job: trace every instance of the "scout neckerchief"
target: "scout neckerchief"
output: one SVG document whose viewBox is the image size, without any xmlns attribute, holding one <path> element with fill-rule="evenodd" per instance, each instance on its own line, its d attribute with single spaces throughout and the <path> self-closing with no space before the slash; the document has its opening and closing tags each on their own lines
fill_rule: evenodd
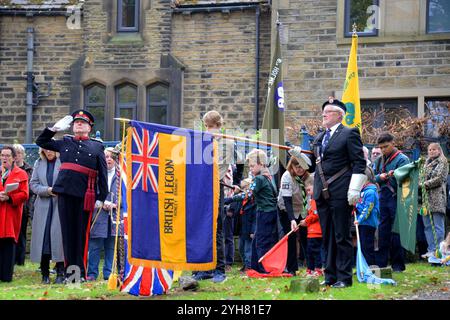
<svg viewBox="0 0 450 320">
<path fill-rule="evenodd" d="M 297 176 L 294 179 L 300 186 L 302 196 L 302 200 L 303 212 L 306 212 L 307 206 L 308 205 L 307 201 L 305 184 L 302 178 L 303 177 Z"/>
<path fill-rule="evenodd" d="M 401 152 L 400 150 L 397 150 L 389 157 L 387 161 L 384 161 L 384 157 L 382 155 L 380 163 L 378 164 L 382 163 L 382 166 L 381 173 L 386 173 L 386 166 L 394 160 Z M 388 188 L 395 196 L 396 192 L 392 186 L 391 187 L 390 183 L 389 176 L 386 182 L 386 185 Z M 379 166 L 378 167 L 379 169 Z"/>
</svg>

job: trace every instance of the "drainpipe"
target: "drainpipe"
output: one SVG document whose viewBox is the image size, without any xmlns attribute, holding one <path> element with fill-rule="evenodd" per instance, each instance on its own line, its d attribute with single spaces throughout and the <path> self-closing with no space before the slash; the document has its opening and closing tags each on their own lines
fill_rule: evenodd
<svg viewBox="0 0 450 320">
<path fill-rule="evenodd" d="M 260 8 L 258 5 L 256 8 L 256 43 L 255 47 L 256 45 L 255 62 L 256 67 L 255 84 L 255 114 L 255 127 L 257 131 L 259 128 L 259 89 L 260 67 Z"/>
<path fill-rule="evenodd" d="M 26 107 L 26 136 L 25 143 L 32 143 L 32 127 L 33 105 L 33 69 L 34 47 L 34 28 L 30 27 L 27 30 L 27 84 Z"/>
</svg>

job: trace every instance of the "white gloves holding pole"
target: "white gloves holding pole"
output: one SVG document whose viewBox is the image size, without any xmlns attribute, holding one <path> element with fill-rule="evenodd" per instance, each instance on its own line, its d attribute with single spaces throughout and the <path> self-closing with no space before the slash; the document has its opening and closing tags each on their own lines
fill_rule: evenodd
<svg viewBox="0 0 450 320">
<path fill-rule="evenodd" d="M 56 132 L 68 130 L 66 129 L 70 128 L 70 126 L 73 120 L 73 117 L 70 115 L 68 115 L 66 116 L 57 122 L 55 124 L 51 129 L 51 130 Z"/>
<path fill-rule="evenodd" d="M 352 206 L 354 206 L 358 201 L 360 197 L 360 193 L 363 187 L 367 180 L 367 176 L 364 174 L 352 174 L 348 192 L 347 195 L 348 199 L 348 203 Z"/>
</svg>

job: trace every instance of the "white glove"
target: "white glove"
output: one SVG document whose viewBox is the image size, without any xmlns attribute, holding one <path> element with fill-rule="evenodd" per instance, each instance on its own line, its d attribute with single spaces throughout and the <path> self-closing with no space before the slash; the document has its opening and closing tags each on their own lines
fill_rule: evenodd
<svg viewBox="0 0 450 320">
<path fill-rule="evenodd" d="M 311 166 L 312 164 L 310 158 L 302 152 L 302 148 L 297 146 L 287 151 L 292 156 L 296 158 L 300 165 L 304 170 L 308 170 Z"/>
<path fill-rule="evenodd" d="M 358 201 L 360 197 L 360 193 L 363 186 L 365 184 L 367 180 L 367 176 L 364 174 L 352 174 L 352 175 L 347 196 L 348 196 L 348 203 L 352 206 L 354 206 Z"/>
<path fill-rule="evenodd" d="M 69 115 L 66 116 L 57 122 L 55 124 L 52 128 L 52 130 L 57 132 L 66 130 L 71 127 L 70 126 L 73 120 L 73 117 Z"/>
<path fill-rule="evenodd" d="M 95 207 L 95 208 L 99 208 L 103 207 L 103 202 L 99 200 L 96 200 Z"/>
</svg>

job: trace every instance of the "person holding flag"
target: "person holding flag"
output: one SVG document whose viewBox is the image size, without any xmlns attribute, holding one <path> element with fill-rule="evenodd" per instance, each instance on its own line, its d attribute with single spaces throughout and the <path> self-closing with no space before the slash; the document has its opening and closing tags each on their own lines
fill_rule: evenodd
<svg viewBox="0 0 450 320">
<path fill-rule="evenodd" d="M 352 285 L 352 266 L 353 250 L 350 229 L 352 221 L 352 208 L 359 199 L 361 189 L 367 179 L 365 175 L 366 162 L 364 158 L 360 133 L 358 129 L 345 127 L 342 122 L 347 110 L 345 104 L 331 96 L 322 106 L 323 124 L 327 130 L 318 134 L 313 143 L 314 154 L 311 162 L 316 164 L 316 170 L 314 182 L 314 200 L 316 200 L 320 223 L 323 235 L 323 241 L 326 253 L 325 280 L 323 284 L 338 288 L 344 288 Z"/>
<path fill-rule="evenodd" d="M 282 176 L 278 198 L 279 217 L 284 234 L 296 229 L 299 222 L 307 216 L 307 205 L 306 184 L 312 183 L 312 178 L 308 170 L 311 165 L 311 159 L 296 148 L 294 148 L 288 151 L 291 156 L 287 166 L 287 169 Z M 297 233 L 293 232 L 288 239 L 288 252 L 286 270 L 294 276 L 298 269 L 297 246 Z"/>
<path fill-rule="evenodd" d="M 397 182 L 394 176 L 394 170 L 403 166 L 409 163 L 409 158 L 394 146 L 394 136 L 388 132 L 384 132 L 378 137 L 377 142 L 379 148 L 381 149 L 382 155 L 374 164 L 375 180 L 380 187 L 379 195 L 380 209 L 380 220 L 378 228 L 379 234 L 379 249 L 376 258 L 378 267 L 383 268 L 387 266 L 389 257 L 390 257 L 393 271 L 400 272 L 405 270 L 404 252 L 400 242 L 400 235 L 391 231 L 394 223 L 397 212 Z"/>
</svg>

